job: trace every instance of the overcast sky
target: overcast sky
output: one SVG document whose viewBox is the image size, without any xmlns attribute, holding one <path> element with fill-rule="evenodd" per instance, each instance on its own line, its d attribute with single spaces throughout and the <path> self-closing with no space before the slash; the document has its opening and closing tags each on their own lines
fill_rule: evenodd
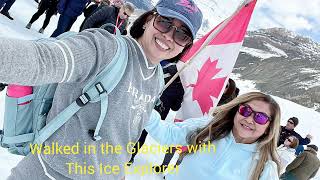
<svg viewBox="0 0 320 180">
<path fill-rule="evenodd" d="M 320 42 L 320 0 L 258 0 L 250 23 L 249 30 L 255 30 L 260 28 L 264 28 L 281 27 L 295 32 L 301 35 L 311 37 L 314 41 Z M 215 26 L 218 22 L 214 22 L 218 15 L 222 17 L 231 15 L 238 5 L 245 0 L 194 0 L 200 7 L 204 13 L 214 14 L 215 17 L 210 16 L 208 19 L 213 22 L 211 24 Z M 217 5 L 215 6 L 211 6 L 207 4 L 210 3 Z M 211 11 L 219 12 L 219 14 L 214 13 Z M 158 0 L 152 0 L 156 2 Z"/>
<path fill-rule="evenodd" d="M 299 34 L 310 37 L 320 43 L 320 0 L 258 0 L 255 9 L 254 13 L 252 17 L 249 29 L 263 28 L 278 27 L 283 27 L 287 29 L 291 30 Z"/>
</svg>

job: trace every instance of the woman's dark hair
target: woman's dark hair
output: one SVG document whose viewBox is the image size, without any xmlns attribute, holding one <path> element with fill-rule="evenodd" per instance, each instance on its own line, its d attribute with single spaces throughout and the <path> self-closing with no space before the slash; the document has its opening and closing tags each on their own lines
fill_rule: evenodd
<svg viewBox="0 0 320 180">
<path fill-rule="evenodd" d="M 148 11 L 143 14 L 134 21 L 133 24 L 130 29 L 130 35 L 135 39 L 139 39 L 143 34 L 145 30 L 143 27 L 148 20 L 149 22 L 152 18 L 157 12 L 155 8 L 150 11 Z M 180 60 L 184 54 L 186 54 L 192 46 L 194 44 L 192 43 L 184 47 L 183 51 L 176 56 L 170 59 L 167 59 L 167 61 L 174 62 L 176 62 Z"/>
<path fill-rule="evenodd" d="M 236 86 L 235 82 L 230 77 L 228 81 L 228 86 L 226 87 L 227 91 L 223 94 L 219 102 L 218 101 L 218 106 L 225 104 L 229 102 L 238 96 L 239 90 Z"/>
</svg>

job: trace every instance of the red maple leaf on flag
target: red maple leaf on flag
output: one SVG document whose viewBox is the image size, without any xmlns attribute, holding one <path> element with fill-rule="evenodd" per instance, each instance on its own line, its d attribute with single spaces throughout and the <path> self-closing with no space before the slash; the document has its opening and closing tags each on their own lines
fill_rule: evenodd
<svg viewBox="0 0 320 180">
<path fill-rule="evenodd" d="M 226 77 L 212 79 L 215 75 L 221 71 L 221 68 L 216 67 L 218 60 L 214 60 L 212 63 L 209 56 L 209 59 L 205 62 L 200 71 L 198 71 L 198 76 L 196 84 L 191 84 L 187 86 L 189 87 L 193 87 L 192 97 L 193 101 L 197 101 L 200 107 L 203 114 L 208 113 L 211 107 L 213 107 L 213 102 L 211 98 L 211 96 L 218 98 L 219 95 L 224 84 Z"/>
</svg>

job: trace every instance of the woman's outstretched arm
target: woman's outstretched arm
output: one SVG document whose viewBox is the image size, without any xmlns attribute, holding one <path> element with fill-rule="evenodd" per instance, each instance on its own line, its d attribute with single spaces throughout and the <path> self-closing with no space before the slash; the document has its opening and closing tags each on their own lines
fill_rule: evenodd
<svg viewBox="0 0 320 180">
<path fill-rule="evenodd" d="M 50 83 L 55 83 L 80 82 L 88 78 L 93 74 L 95 74 L 111 60 L 117 49 L 117 45 L 114 36 L 103 30 L 94 29 L 82 32 L 60 40 L 50 39 L 52 40 L 41 40 L 35 41 L 14 39 L 0 38 L 0 63 L 1 67 L 0 74 L 0 82 L 27 85 L 38 85 Z"/>
<path fill-rule="evenodd" d="M 191 132 L 199 128 L 202 128 L 207 125 L 209 120 L 208 117 L 205 117 L 188 119 L 182 122 L 175 123 L 171 123 L 161 120 L 161 118 L 159 114 L 156 110 L 153 110 L 150 119 L 147 123 L 146 127 L 145 128 L 151 136 L 152 137 L 161 144 L 168 145 L 187 145 L 187 135 Z"/>
</svg>

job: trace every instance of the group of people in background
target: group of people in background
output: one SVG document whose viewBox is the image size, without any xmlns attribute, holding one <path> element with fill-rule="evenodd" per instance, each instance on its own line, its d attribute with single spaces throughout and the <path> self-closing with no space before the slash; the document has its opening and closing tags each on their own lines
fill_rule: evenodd
<svg viewBox="0 0 320 180">
<path fill-rule="evenodd" d="M 130 16 L 134 13 L 135 7 L 132 3 L 121 0 L 84 0 L 80 1 L 76 0 L 42 0 L 39 2 L 35 0 L 38 4 L 38 8 L 37 12 L 33 15 L 28 23 L 25 28 L 30 29 L 33 23 L 38 20 L 41 15 L 45 14 L 45 19 L 42 26 L 38 31 L 40 33 L 44 33 L 44 31 L 48 25 L 52 16 L 57 14 L 59 12 L 60 16 L 58 22 L 57 27 L 51 36 L 52 37 L 56 37 L 65 32 L 69 31 L 79 15 L 83 13 L 85 18 L 80 27 L 79 31 L 90 28 L 102 28 L 107 30 L 111 33 L 115 33 L 114 28 L 108 24 L 112 24 L 118 28 L 123 35 L 127 35 L 128 21 Z M 13 20 L 8 11 L 16 0 L 0 0 L 0 13 Z M 7 85 L 6 83 L 0 83 L 0 91 L 4 90 Z"/>
<path fill-rule="evenodd" d="M 279 155 L 281 168 L 281 180 L 306 180 L 314 177 L 318 171 L 320 166 L 320 162 L 317 156 L 318 147 L 315 145 L 310 143 L 313 137 L 309 134 L 304 138 L 298 133 L 294 130 L 299 123 L 299 119 L 296 117 L 292 117 L 287 120 L 286 126 L 281 126 L 281 127 L 277 150 Z M 305 150 L 304 145 L 308 145 Z"/>
<path fill-rule="evenodd" d="M 141 131 L 137 133 L 140 137 L 133 151 L 138 153 L 138 148 L 142 146 L 149 134 L 160 143 L 165 145 L 180 144 L 185 146 L 192 145 L 202 145 L 215 144 L 215 154 L 207 154 L 196 152 L 181 151 L 176 165 L 179 166 L 179 174 L 168 174 L 165 179 L 203 179 L 274 180 L 278 179 L 287 180 L 306 180 L 314 177 L 320 166 L 320 162 L 317 156 L 318 147 L 310 143 L 313 137 L 309 134 L 304 138 L 294 131 L 300 120 L 295 116 L 288 119 L 286 126 L 280 126 L 281 113 L 280 106 L 272 97 L 263 93 L 253 92 L 240 95 L 235 82 L 230 77 L 216 109 L 207 117 L 188 119 L 182 122 L 170 123 L 165 120 L 170 110 L 177 111 L 181 106 L 184 94 L 184 90 L 179 76 L 161 95 L 159 104 L 152 110 L 148 111 L 139 125 Z M 197 32 L 201 25 L 202 15 L 201 11 L 191 12 L 177 6 L 177 0 L 160 0 L 156 8 L 141 15 L 134 24 L 134 30 L 131 29 L 130 34 L 135 40 L 127 40 L 132 46 L 132 53 L 140 52 L 132 58 L 138 62 L 145 63 L 141 71 L 145 71 L 153 76 L 150 69 L 156 64 L 161 64 L 164 75 L 164 80 L 166 84 L 177 71 L 176 63 L 180 58 L 191 46 Z M 101 34 L 97 35 L 91 32 L 90 28 L 100 28 L 106 30 L 112 35 L 117 27 L 123 35 L 127 35 L 128 19 L 135 11 L 134 4 L 118 0 L 94 0 L 92 5 L 90 0 L 40 0 L 37 11 L 26 25 L 27 30 L 31 28 L 33 23 L 46 12 L 44 23 L 38 32 L 43 33 L 54 14 L 59 13 L 60 15 L 57 26 L 51 37 L 56 37 L 65 32 L 69 31 L 76 20 L 83 12 L 85 18 L 78 31 L 88 37 L 91 41 L 105 46 L 105 42 L 111 45 L 114 40 L 110 35 L 98 30 Z M 174 148 L 173 152 L 167 152 L 161 165 L 153 167 L 156 172 L 164 172 L 178 148 Z M 13 21 L 8 11 L 16 0 L 0 0 L 1 13 Z M 158 50 L 167 44 L 159 42 L 169 37 L 174 45 L 167 47 L 176 50 L 171 54 L 165 54 Z M 35 164 L 35 167 L 40 167 L 38 160 L 29 156 L 22 164 Z M 130 160 L 126 157 L 121 157 L 121 161 L 129 161 L 128 165 L 133 164 L 137 153 L 133 153 Z M 155 45 L 150 42 L 152 33 L 156 34 L 154 39 L 159 44 Z M 150 90 L 152 84 L 157 81 L 159 77 L 154 77 L 153 82 L 149 82 L 150 87 L 142 90 Z M 86 63 L 96 64 L 95 59 L 85 59 Z M 127 135 L 123 142 L 138 138 Z M 11 178 L 20 177 L 16 170 L 12 172 Z M 129 126 L 124 133 L 137 132 Z M 87 116 L 78 119 L 87 123 Z M 77 35 L 74 39 L 85 44 Z M 74 77 L 73 81 L 77 82 L 82 77 Z M 47 46 L 51 53 L 56 53 L 56 49 L 51 49 Z M 93 49 L 104 54 L 104 49 Z M 71 38 L 64 43 L 72 45 Z M 120 163 L 119 159 L 113 158 L 114 163 Z M 192 0 L 185 0 L 192 3 L 197 10 L 197 7 Z M 134 65 L 131 73 L 137 73 Z M 116 143 L 115 137 L 107 137 Z M 127 125 L 126 118 L 123 118 L 123 124 Z M 98 159 L 102 157 L 94 156 L 91 160 Z M 80 69 L 77 75 L 81 74 L 84 70 Z M 92 35 L 100 38 L 90 39 Z M 83 68 L 89 72 L 94 69 Z M 53 167 L 52 172 L 59 174 Z M 47 163 L 56 163 L 47 159 Z M 106 41 L 99 41 L 102 36 Z M 49 80 L 58 82 L 62 79 Z M 48 82 L 31 82 L 39 84 Z M 156 90 L 149 93 L 157 94 Z M 146 53 L 146 59 L 141 55 Z M 74 129 L 70 125 L 66 128 Z M 153 59 L 155 62 L 146 62 Z M 42 60 L 46 62 L 46 56 Z M 21 81 L 29 81 L 21 78 Z M 110 53 L 115 50 L 111 48 Z M 134 43 L 139 43 L 139 47 Z M 75 51 L 75 47 L 70 48 Z M 303 145 L 307 145 L 306 150 Z"/>
<path fill-rule="evenodd" d="M 128 18 L 133 14 L 135 9 L 133 4 L 129 2 L 125 2 L 124 4 L 119 7 L 115 6 L 111 6 L 102 4 L 98 6 L 94 9 L 90 7 L 88 7 L 93 12 L 87 12 L 88 14 L 87 16 L 80 27 L 80 31 L 91 28 L 102 28 L 110 32 L 111 33 L 115 33 L 115 27 L 119 29 L 122 35 L 126 35 L 127 33 L 128 22 Z M 112 24 L 116 27 L 107 25 L 109 24 Z"/>
<path fill-rule="evenodd" d="M 110 23 L 119 28 L 123 35 L 127 34 L 128 19 L 134 12 L 135 8 L 133 4 L 129 2 L 125 2 L 122 0 L 115 0 L 111 1 L 107 0 L 41 0 L 38 5 L 38 9 L 36 13 L 32 16 L 29 22 L 27 23 L 26 28 L 29 29 L 31 28 L 33 23 L 38 20 L 41 15 L 45 14 L 45 19 L 42 26 L 38 31 L 39 33 L 43 33 L 45 29 L 48 25 L 52 16 L 58 13 L 60 14 L 57 26 L 51 37 L 56 37 L 65 32 L 69 31 L 73 24 L 82 13 L 84 13 L 85 19 L 80 27 L 80 31 L 90 28 L 103 28 L 107 29 L 111 33 L 113 33 L 114 28 L 106 25 L 106 24 Z M 9 13 L 9 10 L 15 1 L 16 0 L 0 0 L 0 13 L 12 20 L 14 20 Z"/>
</svg>

